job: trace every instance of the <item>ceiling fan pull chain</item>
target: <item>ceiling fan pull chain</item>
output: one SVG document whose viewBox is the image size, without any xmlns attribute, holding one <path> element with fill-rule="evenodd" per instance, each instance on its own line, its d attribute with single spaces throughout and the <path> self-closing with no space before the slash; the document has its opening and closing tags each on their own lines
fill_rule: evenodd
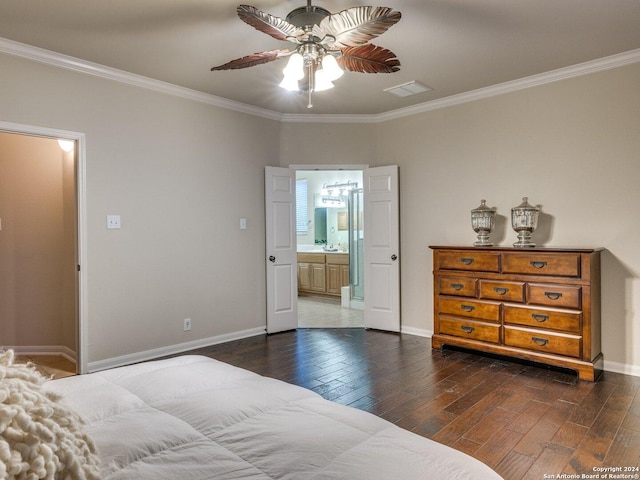
<svg viewBox="0 0 640 480">
<path fill-rule="evenodd" d="M 308 103 L 307 107 L 308 109 L 313 108 L 312 100 L 311 98 L 314 87 L 314 82 L 313 67 L 311 63 L 309 63 L 308 68 L 308 78 L 309 82 L 308 95 Z"/>
</svg>

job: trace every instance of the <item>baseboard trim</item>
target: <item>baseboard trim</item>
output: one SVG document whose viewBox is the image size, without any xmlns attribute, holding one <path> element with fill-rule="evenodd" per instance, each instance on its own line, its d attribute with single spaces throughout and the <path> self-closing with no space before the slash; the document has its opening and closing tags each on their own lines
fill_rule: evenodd
<svg viewBox="0 0 640 480">
<path fill-rule="evenodd" d="M 263 327 L 255 328 L 202 339 L 135 353 L 110 358 L 88 363 L 88 373 L 151 360 L 162 357 L 222 343 L 265 334 L 267 330 Z"/>
<path fill-rule="evenodd" d="M 433 331 L 429 330 L 416 328 L 412 327 L 403 327 L 405 326 L 401 327 L 401 332 L 402 334 L 406 334 L 429 338 L 431 338 L 433 334 Z"/>
<path fill-rule="evenodd" d="M 88 371 L 93 372 L 139 362 L 146 361 L 165 356 L 240 339 L 265 334 L 265 327 L 256 328 L 179 344 L 111 358 L 89 363 Z M 76 353 L 67 347 L 61 346 L 2 346 L 3 349 L 13 349 L 17 355 L 61 355 L 72 362 L 76 362 Z M 640 377 L 640 367 L 622 363 L 604 360 L 603 371 Z M 401 327 L 401 334 L 412 335 L 429 338 L 433 335 L 434 331 L 412 327 Z"/>
<path fill-rule="evenodd" d="M 615 362 L 604 360 L 603 365 L 603 370 L 606 372 L 611 372 L 640 377 L 640 367 L 632 365 Z"/>
<path fill-rule="evenodd" d="M 606 372 L 616 373 L 633 376 L 640 377 L 640 367 L 632 365 L 604 360 L 603 365 L 603 370 Z M 416 336 L 431 338 L 433 334 L 433 331 L 411 327 L 401 327 L 401 334 L 417 335 Z"/>
<path fill-rule="evenodd" d="M 42 355 L 62 356 L 68 360 L 74 363 L 76 362 L 76 352 L 68 347 L 59 345 L 47 345 L 45 346 L 2 346 L 1 350 L 13 350 L 18 355 L 23 355 L 27 356 L 31 355 L 35 356 Z"/>
</svg>

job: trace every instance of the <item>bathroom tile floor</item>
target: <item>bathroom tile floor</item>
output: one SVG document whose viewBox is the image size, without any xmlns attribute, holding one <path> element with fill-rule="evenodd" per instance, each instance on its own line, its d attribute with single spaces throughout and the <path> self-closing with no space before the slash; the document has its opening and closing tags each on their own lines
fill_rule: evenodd
<svg viewBox="0 0 640 480">
<path fill-rule="evenodd" d="M 342 307 L 340 299 L 308 296 L 298 296 L 298 328 L 345 328 L 364 327 L 364 314 L 363 310 Z"/>
<path fill-rule="evenodd" d="M 46 377 L 56 379 L 76 375 L 76 364 L 61 355 L 26 355 L 16 354 L 15 359 L 15 363 L 26 363 L 30 362 L 35 366 L 36 370 Z"/>
</svg>

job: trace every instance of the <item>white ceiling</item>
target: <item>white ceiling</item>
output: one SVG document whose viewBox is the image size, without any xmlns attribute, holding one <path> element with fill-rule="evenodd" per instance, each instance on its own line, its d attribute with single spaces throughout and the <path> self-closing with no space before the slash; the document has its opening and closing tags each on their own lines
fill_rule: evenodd
<svg viewBox="0 0 640 480">
<path fill-rule="evenodd" d="M 286 114 L 378 114 L 530 76 L 640 48 L 640 0 L 406 0 L 356 1 L 319 0 L 312 2 L 335 13 L 351 6 L 368 5 L 390 7 L 403 13 L 401 21 L 371 43 L 391 49 L 401 61 L 401 71 L 391 74 L 368 74 L 348 72 L 337 81 L 334 89 L 314 94 L 314 109 L 308 110 L 305 96 L 286 92 L 278 87 L 285 59 L 242 70 L 211 72 L 211 67 L 248 54 L 276 48 L 290 48 L 293 44 L 278 41 L 240 21 L 236 15 L 237 0 L 1 0 L 0 5 L 0 37 L 53 51 L 250 105 Z M 283 18 L 294 8 L 306 5 L 306 0 L 287 1 L 261 0 L 248 3 L 268 13 Z M 431 87 L 432 91 L 404 98 L 384 93 L 383 89 L 416 79 Z"/>
</svg>

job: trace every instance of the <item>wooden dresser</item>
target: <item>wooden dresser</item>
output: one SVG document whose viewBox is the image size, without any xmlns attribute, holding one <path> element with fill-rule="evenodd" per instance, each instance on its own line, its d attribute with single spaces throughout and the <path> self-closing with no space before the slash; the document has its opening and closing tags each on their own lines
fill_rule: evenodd
<svg viewBox="0 0 640 480">
<path fill-rule="evenodd" d="M 434 334 L 432 338 L 433 349 L 447 344 L 576 370 L 580 379 L 594 381 L 602 371 L 600 311 L 600 249 L 576 249 L 430 246 L 433 250 L 434 280 Z"/>
</svg>

